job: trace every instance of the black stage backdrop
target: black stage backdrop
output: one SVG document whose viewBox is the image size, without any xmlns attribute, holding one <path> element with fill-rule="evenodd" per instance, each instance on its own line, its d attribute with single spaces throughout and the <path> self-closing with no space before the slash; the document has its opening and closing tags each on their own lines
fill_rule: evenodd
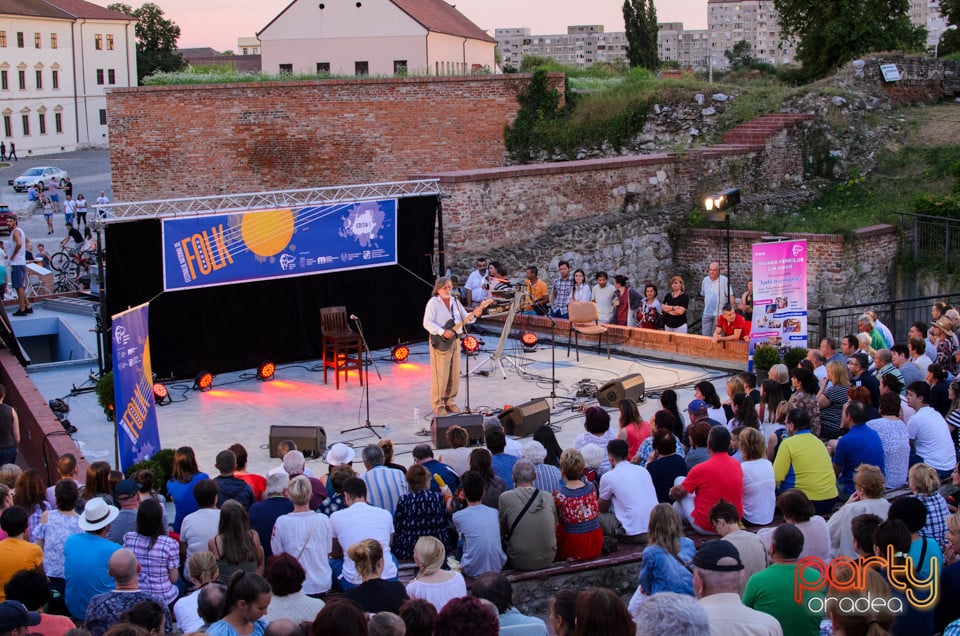
<svg viewBox="0 0 960 636">
<path fill-rule="evenodd" d="M 151 300 L 149 329 L 152 370 L 161 378 L 192 378 L 202 370 L 218 373 L 254 368 L 265 359 L 280 363 L 320 358 L 320 338 L 319 307 L 343 305 L 362 320 L 371 349 L 386 347 L 399 341 L 425 339 L 422 323 L 424 306 L 432 291 L 432 259 L 438 199 L 434 197 L 399 198 L 397 227 L 398 265 L 163 293 L 161 223 L 159 219 L 114 223 L 106 227 L 106 284 L 108 317 Z"/>
</svg>

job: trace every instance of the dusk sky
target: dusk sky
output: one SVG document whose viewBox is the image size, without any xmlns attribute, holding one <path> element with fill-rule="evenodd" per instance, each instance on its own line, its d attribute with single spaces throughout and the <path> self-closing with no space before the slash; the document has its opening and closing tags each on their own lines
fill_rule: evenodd
<svg viewBox="0 0 960 636">
<path fill-rule="evenodd" d="M 568 24 L 603 24 L 608 31 L 623 31 L 622 0 L 452 0 L 458 9 L 484 30 L 492 30 L 501 27 L 529 27 L 534 34 L 564 33 Z M 291 0 L 151 0 L 163 9 L 167 18 L 171 19 L 181 27 L 179 45 L 184 48 L 210 46 L 218 50 L 236 49 L 237 37 L 253 36 L 284 8 Z M 683 21 L 686 28 L 706 28 L 706 0 L 655 0 L 659 21 Z M 136 1 L 128 3 L 136 7 L 143 3 Z"/>
</svg>

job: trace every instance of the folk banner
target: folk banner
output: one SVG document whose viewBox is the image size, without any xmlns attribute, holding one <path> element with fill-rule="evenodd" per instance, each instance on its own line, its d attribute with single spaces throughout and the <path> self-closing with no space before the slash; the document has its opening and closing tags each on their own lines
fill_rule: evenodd
<svg viewBox="0 0 960 636">
<path fill-rule="evenodd" d="M 137 462 L 151 458 L 160 448 L 159 432 L 153 388 L 153 378 L 150 360 L 148 329 L 149 313 L 149 304 L 145 303 L 112 317 L 112 340 L 115 414 L 121 472 Z"/>
</svg>

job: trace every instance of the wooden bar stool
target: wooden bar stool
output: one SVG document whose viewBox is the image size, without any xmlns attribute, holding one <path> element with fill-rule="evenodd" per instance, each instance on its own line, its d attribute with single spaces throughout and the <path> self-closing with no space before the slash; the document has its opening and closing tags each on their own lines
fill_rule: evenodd
<svg viewBox="0 0 960 636">
<path fill-rule="evenodd" d="M 362 343 L 360 335 L 350 329 L 345 306 L 320 307 L 320 315 L 322 334 L 322 362 L 324 373 L 324 384 L 327 383 L 328 368 L 334 368 L 336 390 L 339 390 L 340 376 L 342 371 L 346 383 L 349 370 L 357 370 L 361 386 L 363 385 L 363 366 Z"/>
</svg>

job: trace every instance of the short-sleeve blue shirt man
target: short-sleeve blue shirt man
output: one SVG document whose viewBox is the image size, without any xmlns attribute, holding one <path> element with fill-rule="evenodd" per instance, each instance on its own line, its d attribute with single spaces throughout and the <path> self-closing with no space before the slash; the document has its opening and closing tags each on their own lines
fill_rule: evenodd
<svg viewBox="0 0 960 636">
<path fill-rule="evenodd" d="M 841 425 L 847 431 L 838 441 L 832 462 L 838 475 L 839 484 L 847 495 L 851 495 L 855 490 L 853 477 L 856 470 L 862 464 L 874 465 L 884 472 L 884 451 L 879 435 L 871 428 L 865 425 L 868 418 L 865 404 L 857 401 L 847 402 L 844 407 Z"/>
</svg>

